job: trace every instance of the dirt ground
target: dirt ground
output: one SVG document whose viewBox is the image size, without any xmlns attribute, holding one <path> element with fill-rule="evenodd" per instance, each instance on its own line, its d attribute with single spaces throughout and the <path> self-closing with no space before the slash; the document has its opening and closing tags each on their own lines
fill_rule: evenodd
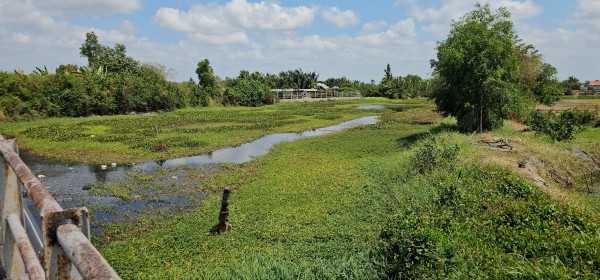
<svg viewBox="0 0 600 280">
<path fill-rule="evenodd" d="M 575 108 L 584 110 L 585 109 L 592 111 L 597 111 L 597 117 L 600 117 L 600 96 L 596 99 L 564 99 L 549 106 L 545 105 L 538 105 L 535 109 L 542 111 L 562 111 Z"/>
</svg>

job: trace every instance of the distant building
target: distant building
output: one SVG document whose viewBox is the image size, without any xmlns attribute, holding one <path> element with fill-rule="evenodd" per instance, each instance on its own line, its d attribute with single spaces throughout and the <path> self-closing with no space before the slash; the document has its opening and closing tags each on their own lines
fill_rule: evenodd
<svg viewBox="0 0 600 280">
<path fill-rule="evenodd" d="M 326 84 L 318 82 L 317 85 L 317 87 L 325 90 L 329 89 L 329 88 Z"/>
<path fill-rule="evenodd" d="M 595 80 L 597 81 L 589 82 L 588 87 L 587 85 L 588 90 L 599 90 L 600 92 L 600 80 Z"/>
</svg>

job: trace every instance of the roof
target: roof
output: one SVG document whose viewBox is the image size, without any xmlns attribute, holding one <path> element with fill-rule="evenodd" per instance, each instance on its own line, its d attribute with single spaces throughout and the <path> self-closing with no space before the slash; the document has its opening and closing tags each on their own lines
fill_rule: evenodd
<svg viewBox="0 0 600 280">
<path fill-rule="evenodd" d="M 588 86 L 600 86 L 600 80 L 595 80 L 597 81 L 589 82 Z"/>
<path fill-rule="evenodd" d="M 317 87 L 320 87 L 324 89 L 328 89 L 329 88 L 326 84 L 322 83 L 317 83 Z"/>
</svg>

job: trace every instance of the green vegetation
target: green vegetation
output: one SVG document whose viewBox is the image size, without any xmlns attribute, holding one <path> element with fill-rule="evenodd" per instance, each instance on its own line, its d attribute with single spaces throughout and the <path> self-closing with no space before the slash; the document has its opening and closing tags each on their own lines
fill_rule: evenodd
<svg viewBox="0 0 600 280">
<path fill-rule="evenodd" d="M 439 109 L 447 115 L 456 116 L 461 131 L 467 132 L 488 130 L 499 127 L 508 116 L 508 105 L 512 101 L 510 97 L 518 92 L 515 81 L 518 73 L 518 66 L 515 56 L 516 46 L 514 42 L 516 35 L 508 11 L 502 8 L 493 13 L 488 5 L 482 6 L 477 3 L 477 9 L 468 13 L 457 22 L 453 22 L 451 31 L 447 39 L 438 44 L 437 60 L 432 60 L 432 66 L 440 80 L 439 85 L 434 92 L 434 100 Z"/>
<path fill-rule="evenodd" d="M 453 150 L 452 142 L 457 142 L 465 148 L 458 160 L 440 164 L 425 175 L 405 176 L 401 180 L 395 175 L 376 179 L 387 189 L 395 190 L 396 203 L 390 206 L 391 215 L 388 224 L 382 232 L 383 245 L 382 252 L 388 257 L 387 278 L 450 278 L 454 279 L 477 278 L 496 279 L 511 278 L 550 279 L 580 277 L 591 278 L 598 277 L 600 270 L 599 260 L 600 230 L 598 215 L 589 209 L 580 212 L 569 205 L 555 201 L 541 189 L 533 185 L 506 168 L 485 161 L 477 157 L 485 154 L 487 158 L 499 156 L 468 144 L 466 136 L 454 134 L 455 140 L 446 142 L 436 148 L 439 154 L 448 149 Z M 420 158 L 422 148 L 416 150 L 415 158 Z"/>
<path fill-rule="evenodd" d="M 531 115 L 525 123 L 535 132 L 548 135 L 552 140 L 556 141 L 569 140 L 573 139 L 574 133 L 578 132 L 585 129 L 585 125 L 590 123 L 594 120 L 596 113 L 585 110 L 569 109 L 557 114 L 551 111 L 544 113 L 537 111 L 532 111 Z"/>
<path fill-rule="evenodd" d="M 281 104 L 254 109 L 239 107 L 235 108 L 223 107 L 191 108 L 158 114 L 80 118 L 44 119 L 28 122 L 12 122 L 0 124 L 0 130 L 6 137 L 17 137 L 20 146 L 37 155 L 67 161 L 88 161 L 96 163 L 128 163 L 195 155 L 215 150 L 222 147 L 235 146 L 256 139 L 265 134 L 283 132 L 297 132 L 336 124 L 340 122 L 373 114 L 368 111 L 355 108 L 366 101 L 349 101 L 339 103 L 321 102 L 309 104 L 303 103 Z M 424 100 L 415 100 L 409 104 L 424 105 Z M 381 103 L 386 100 L 367 99 L 366 103 L 370 102 Z M 168 149 L 155 149 L 163 145 Z"/>
<path fill-rule="evenodd" d="M 400 112 L 384 111 L 378 124 L 356 128 L 325 136 L 277 145 L 270 154 L 244 165 L 230 166 L 203 183 L 202 189 L 208 193 L 216 193 L 225 186 L 233 189 L 230 206 L 232 231 L 216 237 L 209 232 L 216 222 L 220 201 L 219 195 L 213 195 L 189 211 L 172 216 L 165 220 L 143 218 L 134 223 L 109 225 L 99 242 L 102 253 L 124 278 L 153 279 L 196 277 L 218 279 L 342 278 L 346 279 L 383 278 L 569 278 L 573 277 L 594 278 L 600 276 L 600 255 L 599 196 L 586 193 L 584 182 L 585 169 L 577 166 L 591 163 L 575 151 L 580 148 L 593 156 L 599 156 L 598 127 L 577 134 L 576 141 L 555 143 L 529 132 L 519 132 L 509 123 L 493 134 L 510 135 L 509 142 L 516 146 L 515 152 L 502 153 L 476 143 L 482 136 L 473 137 L 456 133 L 456 122 L 446 119 L 442 121 L 427 107 Z M 519 175 L 517 163 L 524 160 L 544 162 L 544 169 L 538 169 L 551 185 L 541 188 L 527 180 L 530 174 Z M 551 181 L 552 176 L 564 176 L 563 170 L 572 176 L 573 185 L 569 187 Z M 347 103 L 306 104 L 334 108 Z"/>
<path fill-rule="evenodd" d="M 270 133 L 303 131 L 369 115 L 380 115 L 378 124 L 352 128 L 340 132 L 276 145 L 269 154 L 242 165 L 164 168 L 127 174 L 121 181 L 93 185 L 92 194 L 117 197 L 126 202 L 183 201 L 176 210 L 156 209 L 122 223 L 101 224 L 103 235 L 93 237 L 103 255 L 124 279 L 440 279 L 535 279 L 600 278 L 600 132 L 596 112 L 572 109 L 584 105 L 596 109 L 599 100 L 564 100 L 550 108 L 537 106 L 548 113 L 529 111 L 537 102 L 549 105 L 582 83 L 572 77 L 561 83 L 556 78 L 556 69 L 543 61 L 534 46 L 521 43 L 505 8 L 492 12 L 489 5 L 479 5 L 453 25 L 449 37 L 438 45 L 437 60 L 433 60 L 434 78 L 428 81 L 416 76 L 394 77 L 388 63 L 380 86 L 339 78 L 326 79 L 327 85 L 362 90 L 364 95 L 388 97 L 338 102 L 276 103 L 268 88 L 311 88 L 317 84 L 318 74 L 299 69 L 274 75 L 242 70 L 237 78 L 218 79 L 207 58 L 199 62 L 196 71 L 199 82 L 190 81 L 179 84 L 166 81 L 166 70 L 157 65 L 144 65 L 125 55 L 125 45 L 101 46 L 94 33 L 88 33 L 80 53 L 88 58 L 88 67 L 62 66 L 52 75 L 44 68 L 31 75 L 0 73 L 0 108 L 8 118 L 34 118 L 50 116 L 85 116 L 162 110 L 169 111 L 137 115 L 78 118 L 51 118 L 25 122 L 0 122 L 0 130 L 7 137 L 18 137 L 20 147 L 38 155 L 68 161 L 129 163 L 194 155 L 244 143 Z M 219 192 L 226 187 L 231 189 L 230 221 L 233 230 L 217 235 L 210 234 L 220 209 Z M 358 110 L 361 104 L 397 105 L 406 110 Z M 430 103 L 422 99 L 397 101 L 392 99 L 431 96 L 440 113 L 456 118 L 442 118 Z M 215 104 L 253 107 L 226 107 L 180 108 Z M 528 114 L 532 115 L 524 124 L 516 122 Z M 460 134 L 476 130 L 488 134 Z"/>
<path fill-rule="evenodd" d="M 188 106 L 190 94 L 181 85 L 167 81 L 168 71 L 162 66 L 154 64 L 143 64 L 126 55 L 126 47 L 119 43 L 112 48 L 99 44 L 97 36 L 91 32 L 86 34 L 86 40 L 81 47 L 81 55 L 87 57 L 89 65 L 82 67 L 70 64 L 62 65 L 56 69 L 56 73 L 50 73 L 46 68 L 40 69 L 28 75 L 19 70 L 11 74 L 0 70 L 0 120 L 9 119 L 34 119 L 44 117 L 75 117 L 82 116 L 124 114 L 130 112 L 142 112 L 162 110 L 171 110 Z"/>
<path fill-rule="evenodd" d="M 492 13 L 488 4 L 483 6 L 477 3 L 476 9 L 468 13 L 458 21 L 454 22 L 448 38 L 437 45 L 437 60 L 432 60 L 431 64 L 434 69 L 435 85 L 433 92 L 433 98 L 439 110 L 447 115 L 456 117 L 460 131 L 464 132 L 483 131 L 497 128 L 510 116 L 524 115 L 526 107 L 532 107 L 534 100 L 542 103 L 549 104 L 559 99 L 559 95 L 563 93 L 556 76 L 557 70 L 548 63 L 543 63 L 541 56 L 533 46 L 521 43 L 510 20 L 510 13 L 503 7 Z"/>
<path fill-rule="evenodd" d="M 257 81 L 241 79 L 232 79 L 227 81 L 227 87 L 223 94 L 223 103 L 228 105 L 245 106 L 253 106 L 251 107 L 261 106 L 274 103 L 274 97 L 269 88 Z"/>
<path fill-rule="evenodd" d="M 423 79 L 417 75 L 408 75 L 404 78 L 400 76 L 394 77 L 389 62 L 384 71 L 384 76 L 379 84 L 377 92 L 373 92 L 367 91 L 365 96 L 378 96 L 393 99 L 400 99 L 423 97 L 429 96 L 428 88 L 428 81 Z"/>
</svg>

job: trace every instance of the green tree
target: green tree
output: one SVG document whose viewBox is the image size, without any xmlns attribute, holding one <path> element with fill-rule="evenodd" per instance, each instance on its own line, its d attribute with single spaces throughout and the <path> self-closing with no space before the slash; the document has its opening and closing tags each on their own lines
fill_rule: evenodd
<svg viewBox="0 0 600 280">
<path fill-rule="evenodd" d="M 284 72 L 279 73 L 279 80 L 277 83 L 277 88 L 307 89 L 314 88 L 318 80 L 319 75 L 315 72 L 305 72 L 301 69 L 297 69 L 295 70 L 291 70 Z"/>
<path fill-rule="evenodd" d="M 396 99 L 402 97 L 402 77 L 396 77 L 395 79 L 392 73 L 390 64 L 388 63 L 384 71 L 384 75 L 380 83 L 379 88 L 380 95 L 392 99 Z"/>
<path fill-rule="evenodd" d="M 86 35 L 86 39 L 80 48 L 80 55 L 88 58 L 88 66 L 93 66 L 99 65 L 99 61 L 103 50 L 103 46 L 99 42 L 97 35 L 93 32 L 87 32 Z"/>
<path fill-rule="evenodd" d="M 218 81 L 215 75 L 208 59 L 204 59 L 198 63 L 196 71 L 197 76 L 199 81 L 198 84 L 200 88 L 204 93 L 213 98 L 217 96 L 218 90 Z"/>
<path fill-rule="evenodd" d="M 565 91 L 565 94 L 572 94 L 572 91 L 581 89 L 582 83 L 575 77 L 571 76 L 565 80 L 561 82 L 562 86 Z"/>
<path fill-rule="evenodd" d="M 543 63 L 541 67 L 541 71 L 537 78 L 537 83 L 535 88 L 534 93 L 538 102 L 548 105 L 554 102 L 559 100 L 564 91 L 556 77 L 557 69 L 551 65 L 547 63 Z"/>
<path fill-rule="evenodd" d="M 120 73 L 127 72 L 136 73 L 139 69 L 139 62 L 132 58 L 126 55 L 126 46 L 122 44 L 115 44 L 114 48 L 104 46 L 99 43 L 97 35 L 93 32 L 88 32 L 86 35 L 86 39 L 80 48 L 80 55 L 88 58 L 88 67 L 96 69 L 101 67 L 106 71 L 112 73 Z"/>
<path fill-rule="evenodd" d="M 412 75 L 410 74 L 402 79 L 403 98 L 413 98 L 422 96 L 426 95 L 427 85 L 427 81 L 422 79 L 419 75 Z"/>
<path fill-rule="evenodd" d="M 223 101 L 224 105 L 247 106 L 255 107 L 273 103 L 274 98 L 268 87 L 264 84 L 255 80 L 237 78 L 239 79 L 231 79 L 227 80 L 223 96 Z"/>
<path fill-rule="evenodd" d="M 471 131 L 482 131 L 499 127 L 504 119 L 508 118 L 510 95 L 516 95 L 518 88 L 518 61 L 515 56 L 516 46 L 515 41 L 517 37 L 510 19 L 510 14 L 504 7 L 492 12 L 488 4 L 484 5 L 476 4 L 476 9 L 468 13 L 459 20 L 452 23 L 452 27 L 448 38 L 437 45 L 437 60 L 432 60 L 431 64 L 434 69 L 434 75 L 438 75 L 438 85 L 432 94 L 438 109 L 446 115 L 456 116 L 459 129 L 464 132 Z"/>
<path fill-rule="evenodd" d="M 384 80 L 391 80 L 393 79 L 393 75 L 391 71 L 391 67 L 389 63 L 388 63 L 385 70 Z"/>
</svg>

